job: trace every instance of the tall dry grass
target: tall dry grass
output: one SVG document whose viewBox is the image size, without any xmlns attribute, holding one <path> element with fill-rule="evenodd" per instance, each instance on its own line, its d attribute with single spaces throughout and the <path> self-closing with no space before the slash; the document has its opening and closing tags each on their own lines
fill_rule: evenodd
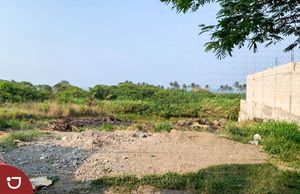
<svg viewBox="0 0 300 194">
<path fill-rule="evenodd" d="M 102 115 L 103 111 L 99 107 L 93 106 L 82 105 L 74 104 L 59 104 L 55 102 L 31 102 L 29 103 L 10 103 L 0 104 L 0 118 L 3 119 L 46 119 L 66 117 L 71 116 L 69 117 L 76 116 L 93 116 Z"/>
</svg>

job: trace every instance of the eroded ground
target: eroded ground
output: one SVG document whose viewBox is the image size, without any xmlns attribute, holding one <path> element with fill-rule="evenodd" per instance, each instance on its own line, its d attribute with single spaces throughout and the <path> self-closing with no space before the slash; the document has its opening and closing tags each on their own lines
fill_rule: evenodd
<svg viewBox="0 0 300 194">
<path fill-rule="evenodd" d="M 91 131 L 82 132 L 52 132 L 55 137 L 44 137 L 35 142 L 32 142 L 4 154 L 4 157 L 7 162 L 20 168 L 30 177 L 45 176 L 59 176 L 59 181 L 44 192 L 49 193 L 76 193 L 75 190 L 80 193 L 86 193 L 82 190 L 78 191 L 77 188 L 83 188 L 89 184 L 91 180 L 98 178 L 105 175 L 109 176 L 114 175 L 131 174 L 142 175 L 154 173 L 178 172 L 182 173 L 187 172 L 195 172 L 202 168 L 214 165 L 225 164 L 264 163 L 268 156 L 258 147 L 239 143 L 222 138 L 212 133 L 189 131 L 179 131 L 173 130 L 169 133 L 157 133 L 153 134 L 140 132 L 126 131 L 107 132 Z"/>
</svg>

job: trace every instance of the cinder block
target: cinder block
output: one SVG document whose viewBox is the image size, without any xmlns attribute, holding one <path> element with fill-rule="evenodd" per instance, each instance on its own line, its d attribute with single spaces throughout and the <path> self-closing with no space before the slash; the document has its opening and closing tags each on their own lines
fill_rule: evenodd
<svg viewBox="0 0 300 194">
<path fill-rule="evenodd" d="M 246 101 L 241 101 L 241 105 L 240 116 L 239 120 L 251 119 L 255 118 L 284 120 L 300 122 L 300 61 L 295 63 L 290 63 L 279 66 L 260 72 L 253 74 L 247 76 L 247 90 Z"/>
</svg>

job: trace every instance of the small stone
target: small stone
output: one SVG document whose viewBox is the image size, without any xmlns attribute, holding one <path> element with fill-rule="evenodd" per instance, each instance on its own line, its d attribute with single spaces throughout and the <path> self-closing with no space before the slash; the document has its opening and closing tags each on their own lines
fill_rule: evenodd
<svg viewBox="0 0 300 194">
<path fill-rule="evenodd" d="M 139 131 L 135 133 L 134 132 L 133 137 L 145 138 L 149 136 L 150 136 L 150 135 L 144 132 L 140 131 Z"/>
<path fill-rule="evenodd" d="M 42 156 L 38 159 L 43 160 L 45 159 L 45 156 Z"/>
<path fill-rule="evenodd" d="M 20 144 L 22 142 L 20 140 L 16 139 L 13 141 L 15 145 Z"/>
<path fill-rule="evenodd" d="M 72 161 L 72 163 L 73 167 L 77 166 L 78 163 L 77 160 L 76 160 Z"/>
<path fill-rule="evenodd" d="M 253 140 L 255 141 L 249 141 L 249 144 L 258 146 L 258 144 L 259 144 L 257 140 Z"/>
</svg>

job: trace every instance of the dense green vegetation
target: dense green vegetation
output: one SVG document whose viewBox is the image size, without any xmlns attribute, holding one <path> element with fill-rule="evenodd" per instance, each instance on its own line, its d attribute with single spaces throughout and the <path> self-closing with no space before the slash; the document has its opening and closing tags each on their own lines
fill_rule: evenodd
<svg viewBox="0 0 300 194">
<path fill-rule="evenodd" d="M 231 139 L 245 143 L 252 139 L 254 134 L 259 134 L 262 138 L 261 144 L 263 145 L 264 150 L 273 155 L 277 157 L 281 160 L 286 162 L 299 161 L 300 153 L 300 132 L 299 128 L 296 123 L 278 122 L 273 121 L 271 122 L 261 123 L 249 122 L 241 124 L 231 123 L 225 128 L 225 132 L 228 134 Z"/>
<path fill-rule="evenodd" d="M 35 87 L 30 83 L 26 82 L 22 82 L 18 83 L 13 81 L 2 81 L 4 80 L 0 81 L 0 103 L 7 102 L 19 102 L 38 101 L 42 101 L 48 99 L 50 97 L 48 92 L 44 90 L 38 89 L 40 87 Z"/>
<path fill-rule="evenodd" d="M 200 170 L 196 173 L 179 174 L 175 173 L 169 173 L 161 175 L 149 175 L 139 178 L 135 176 L 127 176 L 103 177 L 97 180 L 93 181 L 92 185 L 97 189 L 101 188 L 110 187 L 119 191 L 127 191 L 135 190 L 140 186 L 144 185 L 153 186 L 158 189 L 185 190 L 195 193 L 228 193 L 232 194 L 237 193 L 250 193 L 254 194 L 267 193 L 296 193 L 300 191 L 300 174 L 295 172 L 283 171 L 279 170 L 275 167 L 269 164 L 240 165 L 235 164 L 233 165 L 222 165 Z"/>
<path fill-rule="evenodd" d="M 131 82 L 125 82 L 114 86 L 96 85 L 88 90 L 84 90 L 65 81 L 62 81 L 52 87 L 47 85 L 34 85 L 28 82 L 0 81 L 0 119 L 9 117 L 14 118 L 38 118 L 42 117 L 47 118 L 56 118 L 64 116 L 69 116 L 92 115 L 101 113 L 114 114 L 131 114 L 149 116 L 154 115 L 167 118 L 172 117 L 202 117 L 221 118 L 236 119 L 238 115 L 240 94 L 226 94 L 212 93 L 194 86 L 191 90 L 185 88 L 177 87 L 165 89 L 163 87 L 146 84 L 135 84 Z"/>
<path fill-rule="evenodd" d="M 0 81 L 0 131 L 3 130 L 5 135 L 0 138 L 0 150 L 8 150 L 16 147 L 16 141 L 31 141 L 44 134 L 37 129 L 44 125 L 44 120 L 71 117 L 100 116 L 109 114 L 124 120 L 138 121 L 131 126 L 136 130 L 158 132 L 170 132 L 174 127 L 171 121 L 189 117 L 198 117 L 210 119 L 216 119 L 225 118 L 233 121 L 237 119 L 241 94 L 223 93 L 214 93 L 201 89 L 196 84 L 190 89 L 180 86 L 177 82 L 172 83 L 172 88 L 166 88 L 145 84 L 134 84 L 130 82 L 121 83 L 114 86 L 96 85 L 88 90 L 84 90 L 65 81 L 60 82 L 52 87 L 47 85 L 34 85 L 28 82 Z M 252 139 L 255 133 L 261 134 L 263 149 L 280 161 L 292 168 L 295 172 L 282 171 L 269 164 L 243 165 L 223 165 L 201 170 L 196 173 L 179 174 L 169 173 L 162 175 L 148 175 L 140 178 L 133 176 L 103 177 L 93 182 L 94 188 L 112 187 L 118 190 L 134 190 L 143 185 L 153 186 L 159 189 L 187 190 L 196 193 L 296 193 L 300 190 L 299 185 L 300 176 L 298 171 L 300 164 L 300 132 L 296 124 L 283 122 L 273 122 L 263 123 L 251 122 L 241 123 L 229 122 L 225 128 L 218 133 L 226 134 L 228 138 L 245 143 Z M 112 131 L 116 129 L 128 129 L 124 126 L 115 126 L 111 124 L 104 124 L 94 130 Z"/>
</svg>

